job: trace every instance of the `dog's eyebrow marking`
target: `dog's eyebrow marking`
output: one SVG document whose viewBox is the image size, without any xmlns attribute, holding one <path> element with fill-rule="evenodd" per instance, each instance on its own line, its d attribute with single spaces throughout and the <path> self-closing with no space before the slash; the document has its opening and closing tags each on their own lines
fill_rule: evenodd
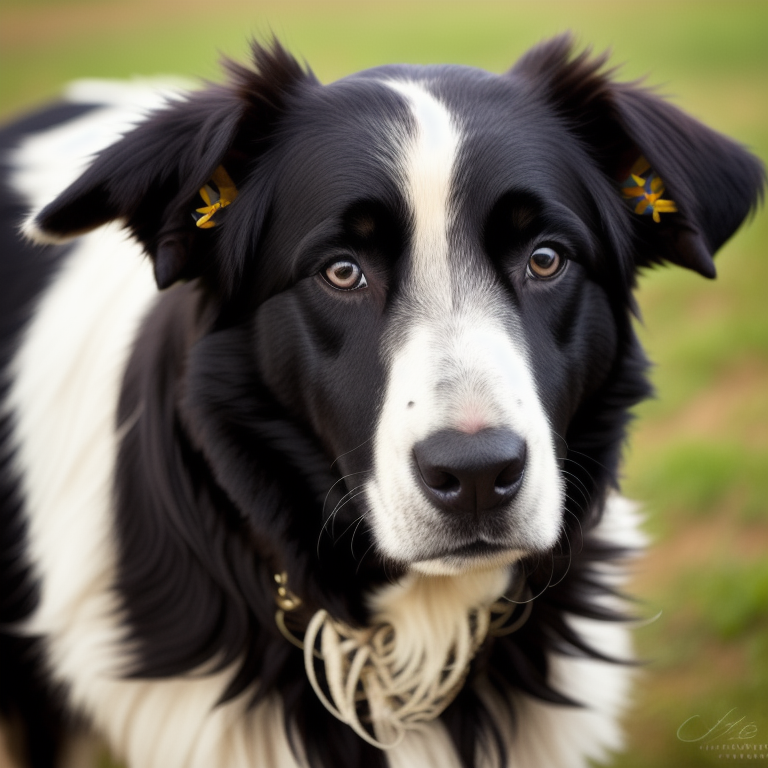
<svg viewBox="0 0 768 768">
<path fill-rule="evenodd" d="M 401 172 L 406 186 L 406 196 L 412 208 L 414 220 L 413 263 L 413 280 L 417 293 L 423 297 L 431 296 L 444 306 L 450 305 L 451 299 L 450 275 L 448 259 L 448 231 L 451 216 L 450 203 L 453 171 L 461 142 L 461 133 L 456 120 L 444 104 L 421 84 L 413 81 L 391 80 L 384 83 L 407 100 L 416 125 L 416 132 L 403 147 Z"/>
</svg>

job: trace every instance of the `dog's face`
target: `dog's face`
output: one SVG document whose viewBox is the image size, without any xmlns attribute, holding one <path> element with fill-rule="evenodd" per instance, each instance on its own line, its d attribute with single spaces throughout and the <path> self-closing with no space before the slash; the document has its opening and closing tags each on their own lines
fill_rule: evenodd
<svg viewBox="0 0 768 768">
<path fill-rule="evenodd" d="M 566 40 L 557 40 L 528 54 L 510 74 L 499 76 L 461 67 L 386 67 L 322 87 L 280 49 L 255 49 L 257 72 L 232 67 L 232 83 L 170 106 L 103 154 L 85 175 L 37 217 L 37 226 L 51 236 L 66 236 L 121 216 L 153 258 L 160 288 L 180 278 L 198 279 L 202 294 L 220 313 L 202 344 L 214 349 L 216 332 L 232 324 L 246 331 L 220 355 L 189 367 L 189 392 L 219 392 L 218 404 L 195 411 L 193 430 L 218 482 L 242 511 L 255 505 L 253 446 L 272 441 L 281 452 L 290 444 L 269 425 L 250 443 L 246 433 L 260 418 L 249 383 L 262 388 L 322 449 L 327 482 L 311 485 L 323 510 L 304 521 L 312 545 L 323 532 L 365 526 L 382 558 L 427 573 L 454 573 L 506 563 L 553 548 L 571 514 L 578 525 L 614 477 L 627 409 L 647 392 L 628 320 L 635 268 L 665 259 L 713 276 L 712 254 L 743 220 L 762 181 L 761 170 L 738 148 L 639 88 L 614 85 L 586 56 L 571 60 Z M 620 185 L 643 154 L 666 183 L 678 209 L 659 221 L 633 212 L 622 199 Z M 191 218 L 200 188 L 222 164 L 239 187 L 239 196 L 208 231 L 196 229 Z M 299 475 L 309 476 L 306 450 L 292 463 Z M 714 183 L 728 195 L 707 195 Z"/>
<path fill-rule="evenodd" d="M 594 391 L 610 370 L 616 347 L 616 328 L 599 274 L 600 242 L 594 234 L 596 195 L 612 197 L 605 181 L 584 177 L 592 168 L 582 148 L 565 134 L 540 135 L 547 122 L 543 108 L 526 104 L 524 94 L 493 76 L 459 67 L 442 75 L 450 89 L 408 70 L 371 72 L 327 87 L 320 98 L 297 105 L 284 141 L 275 148 L 280 170 L 273 197 L 273 216 L 264 247 L 263 272 L 284 279 L 256 314 L 260 371 L 275 395 L 321 437 L 330 461 L 336 461 L 349 493 L 340 501 L 344 521 L 364 516 L 383 555 L 421 570 L 454 572 L 549 549 L 558 538 L 563 510 L 561 467 L 569 419 L 587 391 Z"/>
</svg>

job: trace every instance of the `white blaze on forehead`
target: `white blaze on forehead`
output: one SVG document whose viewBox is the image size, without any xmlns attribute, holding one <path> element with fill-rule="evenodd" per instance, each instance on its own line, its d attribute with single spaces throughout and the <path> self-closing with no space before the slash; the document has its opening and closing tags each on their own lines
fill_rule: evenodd
<svg viewBox="0 0 768 768">
<path fill-rule="evenodd" d="M 466 237 L 462 242 L 448 238 L 453 228 L 461 234 L 460 211 L 452 209 L 457 162 L 463 139 L 459 119 L 422 83 L 389 80 L 385 84 L 405 99 L 414 124 L 405 132 L 402 122 L 391 126 L 396 168 L 412 217 L 408 277 L 392 319 L 393 333 L 385 350 L 389 371 L 374 442 L 374 471 L 365 488 L 370 505 L 369 519 L 381 552 L 424 573 L 452 573 L 509 564 L 526 551 L 543 551 L 555 544 L 560 528 L 563 490 L 549 423 L 538 391 L 522 324 L 479 244 Z M 479 520 L 476 530 L 463 530 L 423 491 L 414 457 L 415 445 L 444 429 L 458 429 L 470 434 L 492 426 L 509 430 L 525 441 L 527 456 L 525 478 L 514 499 L 492 525 Z M 452 557 L 451 552 L 478 541 L 503 547 L 497 560 Z"/>
<path fill-rule="evenodd" d="M 433 292 L 438 284 L 447 294 L 451 289 L 447 279 L 448 259 L 448 240 L 447 235 L 450 218 L 449 208 L 453 171 L 461 142 L 461 135 L 455 120 L 444 104 L 421 84 L 410 81 L 387 81 L 386 85 L 400 94 L 407 100 L 416 125 L 416 132 L 401 150 L 402 164 L 400 169 L 406 186 L 406 193 L 414 218 L 413 249 L 413 267 L 414 281 L 417 287 L 428 287 Z"/>
</svg>

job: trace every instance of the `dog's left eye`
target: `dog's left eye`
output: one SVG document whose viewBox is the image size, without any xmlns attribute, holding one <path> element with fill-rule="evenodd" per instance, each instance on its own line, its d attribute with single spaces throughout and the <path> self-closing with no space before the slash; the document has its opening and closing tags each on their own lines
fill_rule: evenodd
<svg viewBox="0 0 768 768">
<path fill-rule="evenodd" d="M 344 259 L 333 262 L 324 269 L 323 274 L 326 280 L 334 287 L 340 290 L 356 290 L 367 286 L 367 281 L 359 265 L 353 261 L 348 259 Z"/>
<path fill-rule="evenodd" d="M 558 274 L 565 267 L 567 260 L 550 247 L 539 247 L 534 251 L 529 260 L 528 265 L 528 273 L 532 278 L 545 279 L 551 278 Z"/>
</svg>

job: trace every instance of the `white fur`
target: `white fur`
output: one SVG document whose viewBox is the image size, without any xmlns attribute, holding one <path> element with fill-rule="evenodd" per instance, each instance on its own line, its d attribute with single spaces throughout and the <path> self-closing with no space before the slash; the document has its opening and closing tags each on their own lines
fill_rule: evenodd
<svg viewBox="0 0 768 768">
<path fill-rule="evenodd" d="M 182 99 L 194 86 L 193 82 L 177 76 L 153 77 L 148 78 L 136 76 L 128 80 L 114 80 L 94 78 L 85 78 L 68 83 L 63 96 L 69 102 L 87 104 L 100 104 L 114 108 L 121 109 L 143 116 L 151 110 L 164 106 L 167 102 Z"/>
<path fill-rule="evenodd" d="M 414 216 L 414 236 L 412 246 L 411 268 L 413 273 L 414 292 L 443 310 L 451 307 L 451 282 L 447 279 L 449 272 L 448 230 L 452 212 L 449 204 L 454 167 L 462 139 L 459 127 L 447 108 L 421 84 L 407 81 L 386 81 L 387 85 L 407 99 L 415 124 L 415 131 L 397 154 L 404 157 L 400 170 Z M 435 280 L 437 274 L 442 278 Z"/>
<path fill-rule="evenodd" d="M 400 174 L 414 219 L 410 276 L 392 337 L 400 341 L 388 351 L 389 372 L 384 401 L 374 441 L 375 471 L 366 488 L 372 510 L 370 518 L 380 547 L 386 554 L 425 573 L 459 573 L 476 567 L 485 568 L 513 562 L 526 550 L 552 547 L 560 531 L 563 490 L 551 432 L 536 388 L 522 331 L 508 302 L 490 276 L 474 269 L 472 259 L 451 252 L 448 233 L 455 214 L 450 205 L 453 172 L 463 138 L 455 117 L 423 84 L 390 80 L 389 85 L 408 100 L 416 130 L 403 147 Z M 411 459 L 415 444 L 438 430 L 454 427 L 470 433 L 493 426 L 509 427 L 527 441 L 528 459 L 523 485 L 511 507 L 505 536 L 510 548 L 490 562 L 430 556 L 429 552 L 445 548 L 443 515 L 426 500 L 416 482 Z M 402 128 L 391 131 L 402 143 Z"/>
</svg>

